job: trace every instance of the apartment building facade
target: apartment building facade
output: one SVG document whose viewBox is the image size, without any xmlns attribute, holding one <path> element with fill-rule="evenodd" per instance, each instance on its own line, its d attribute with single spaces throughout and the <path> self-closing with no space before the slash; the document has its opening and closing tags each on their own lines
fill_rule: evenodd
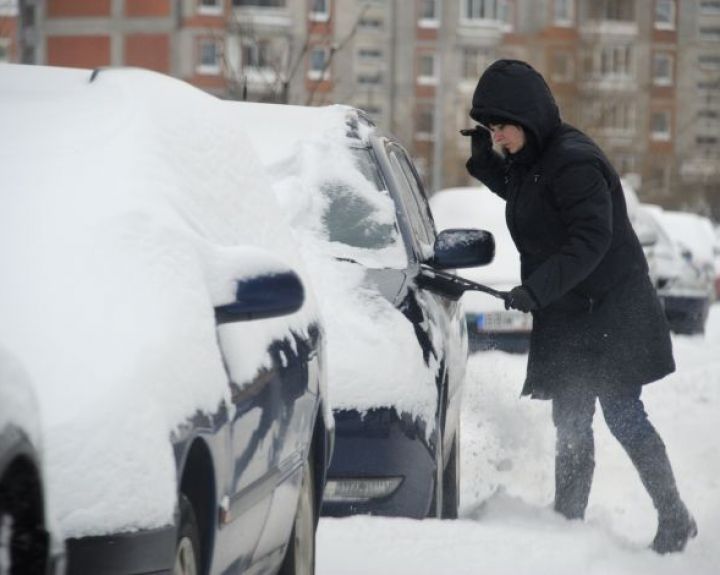
<svg viewBox="0 0 720 575">
<path fill-rule="evenodd" d="M 621 173 L 639 175 L 641 198 L 669 206 L 711 212 L 720 220 L 720 0 L 19 0 L 20 43 L 15 58 L 26 62 L 87 67 L 128 65 L 146 67 L 179 77 L 220 97 L 305 105 L 348 104 L 364 108 L 380 126 L 396 134 L 413 155 L 430 190 L 471 183 L 464 167 L 470 143 L 457 132 L 471 122 L 467 116 L 477 78 L 492 61 L 503 56 L 527 60 L 543 73 L 556 96 L 564 119 L 588 132 L 601 145 Z"/>
</svg>

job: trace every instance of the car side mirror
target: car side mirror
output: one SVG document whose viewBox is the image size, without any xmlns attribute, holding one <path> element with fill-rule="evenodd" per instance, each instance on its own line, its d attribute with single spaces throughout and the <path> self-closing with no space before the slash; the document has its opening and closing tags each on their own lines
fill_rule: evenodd
<svg viewBox="0 0 720 575">
<path fill-rule="evenodd" d="M 642 247 L 651 247 L 657 244 L 659 238 L 657 232 L 653 229 L 649 227 L 641 227 L 637 232 L 638 238 Z"/>
<path fill-rule="evenodd" d="M 495 253 L 495 243 L 493 235 L 488 231 L 473 229 L 447 229 L 439 233 L 434 245 L 434 255 L 428 263 L 436 269 L 453 269 L 475 267 L 489 264 L 493 260 Z"/>
<path fill-rule="evenodd" d="M 240 321 L 278 317 L 288 315 L 300 309 L 304 302 L 304 288 L 300 279 L 295 272 L 290 270 L 279 273 L 265 274 L 238 281 L 234 303 L 227 304 L 215 307 L 216 324 L 220 325 Z"/>
</svg>

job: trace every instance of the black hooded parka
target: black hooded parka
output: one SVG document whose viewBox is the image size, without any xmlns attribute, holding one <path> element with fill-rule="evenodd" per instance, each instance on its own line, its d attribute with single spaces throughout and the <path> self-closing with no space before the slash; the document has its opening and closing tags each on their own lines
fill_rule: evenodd
<svg viewBox="0 0 720 575">
<path fill-rule="evenodd" d="M 493 152 L 471 157 L 467 164 L 468 171 L 506 201 L 506 223 L 520 255 L 522 285 L 528 289 L 540 307 L 534 311 L 527 375 L 522 394 L 551 399 L 558 386 L 589 386 L 600 394 L 611 385 L 642 385 L 659 379 L 675 370 L 668 324 L 650 279 L 645 255 L 629 220 L 619 176 L 598 146 L 588 136 L 561 121 L 556 103 L 543 77 L 525 62 L 501 59 L 489 67 L 480 79 L 473 97 L 471 117 L 482 124 L 509 123 L 523 127 L 527 143 L 518 153 L 502 157 Z"/>
</svg>

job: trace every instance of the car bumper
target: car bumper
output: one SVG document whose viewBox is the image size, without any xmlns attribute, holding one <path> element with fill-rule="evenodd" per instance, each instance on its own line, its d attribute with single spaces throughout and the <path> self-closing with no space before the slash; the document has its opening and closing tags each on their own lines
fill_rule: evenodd
<svg viewBox="0 0 720 575">
<path fill-rule="evenodd" d="M 666 317 L 671 328 L 678 333 L 689 333 L 702 331 L 709 313 L 710 303 L 709 298 L 676 297 L 674 296 L 662 296 L 661 299 L 665 312 Z"/>
<path fill-rule="evenodd" d="M 433 452 L 425 438 L 425 426 L 413 421 L 408 417 L 399 417 L 393 408 L 384 408 L 370 411 L 362 417 L 357 411 L 338 411 L 335 415 L 336 426 L 334 455 L 328 474 L 322 513 L 329 516 L 344 516 L 354 514 L 366 514 L 420 518 L 426 516 L 431 504 L 435 482 L 435 462 Z M 338 494 L 337 486 L 355 485 L 354 495 L 348 495 L 347 491 Z"/>
<path fill-rule="evenodd" d="M 114 534 L 107 536 L 87 537 L 67 540 L 67 575 L 168 575 L 172 574 L 176 542 L 176 526 L 169 526 L 164 528 L 127 533 Z"/>
</svg>

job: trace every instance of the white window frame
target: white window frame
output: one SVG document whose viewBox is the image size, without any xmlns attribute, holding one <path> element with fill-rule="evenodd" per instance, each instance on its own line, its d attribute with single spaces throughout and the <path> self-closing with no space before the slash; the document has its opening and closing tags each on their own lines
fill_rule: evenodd
<svg viewBox="0 0 720 575">
<path fill-rule="evenodd" d="M 197 0 L 197 10 L 198 14 L 213 16 L 218 16 L 223 15 L 224 11 L 224 0 L 213 0 L 211 5 L 204 4 L 205 0 Z"/>
<path fill-rule="evenodd" d="M 720 2 L 716 1 L 705 1 L 701 0 L 700 5 L 700 14 L 705 15 L 720 15 Z"/>
<path fill-rule="evenodd" d="M 433 86 L 437 85 L 438 81 L 437 74 L 437 55 L 433 53 L 421 53 L 418 57 L 418 73 L 416 81 L 418 85 Z M 432 75 L 427 75 L 423 73 L 423 62 L 427 62 L 431 61 Z"/>
<path fill-rule="evenodd" d="M 555 26 L 564 27 L 573 27 L 575 24 L 575 0 L 554 0 L 553 5 L 553 20 Z M 561 17 L 558 14 L 558 7 L 563 7 L 562 13 L 565 15 Z"/>
<path fill-rule="evenodd" d="M 214 38 L 204 38 L 199 40 L 198 45 L 198 56 L 199 60 L 196 67 L 196 73 L 203 75 L 219 75 L 221 72 L 221 44 L 219 40 Z M 203 62 L 205 47 L 213 44 L 215 48 L 215 63 L 207 63 Z"/>
<path fill-rule="evenodd" d="M 331 6 L 330 5 L 331 0 L 310 0 L 309 19 L 315 22 L 328 22 L 330 19 Z M 315 6 L 316 2 L 322 2 L 322 9 L 318 10 Z"/>
<path fill-rule="evenodd" d="M 667 30 L 674 30 L 676 27 L 676 23 L 677 7 L 676 0 L 655 0 L 654 22 L 654 26 L 656 29 Z M 658 9 L 662 6 L 666 7 L 669 11 L 669 21 L 662 20 L 658 20 Z"/>
<path fill-rule="evenodd" d="M 652 71 L 652 77 L 653 85 L 658 86 L 672 86 L 674 83 L 674 55 L 668 52 L 656 52 L 653 54 Z M 664 60 L 667 71 L 667 75 L 657 75 L 658 68 L 658 64 L 660 60 Z"/>
<path fill-rule="evenodd" d="M 422 0 L 422 3 L 420 12 L 420 16 L 418 20 L 418 26 L 422 28 L 439 28 L 440 24 L 440 18 L 438 12 L 438 0 Z M 428 16 L 424 14 L 424 9 L 426 6 L 426 2 L 432 4 L 432 16 Z"/>
<path fill-rule="evenodd" d="M 672 134 L 672 114 L 670 110 L 656 110 L 650 113 L 650 136 L 653 141 L 660 141 L 667 142 L 671 140 Z M 660 130 L 656 130 L 655 121 L 657 117 L 665 117 L 665 129 Z"/>
<path fill-rule="evenodd" d="M 324 81 L 330 79 L 330 67 L 326 64 L 329 57 L 329 49 L 324 46 L 313 46 L 308 53 L 308 68 L 307 75 L 308 79 L 315 81 Z M 321 68 L 320 70 L 313 67 L 313 61 L 314 63 L 313 55 L 323 51 L 323 66 L 325 69 L 324 73 Z"/>
<path fill-rule="evenodd" d="M 499 0 L 461 0 L 461 6 L 460 21 L 464 23 L 480 23 L 497 22 L 498 18 L 498 14 L 497 5 Z"/>
</svg>

